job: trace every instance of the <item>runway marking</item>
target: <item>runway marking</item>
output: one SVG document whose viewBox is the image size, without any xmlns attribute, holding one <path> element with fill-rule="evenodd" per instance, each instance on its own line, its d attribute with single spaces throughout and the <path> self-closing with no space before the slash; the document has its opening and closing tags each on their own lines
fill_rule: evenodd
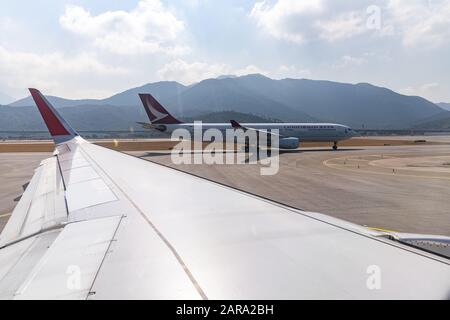
<svg viewBox="0 0 450 320">
<path fill-rule="evenodd" d="M 404 168 L 394 167 L 385 167 L 376 163 L 373 163 L 377 160 L 373 161 L 371 161 L 367 164 L 373 167 L 391 170 L 395 170 L 395 174 L 397 174 L 397 171 L 408 170 Z M 435 172 L 433 173 L 440 174 L 449 174 L 450 172 L 446 171 L 438 171 L 440 172 Z M 449 177 L 439 177 L 429 176 L 431 178 L 446 179 L 450 179 L 450 175 Z M 430 172 L 430 170 L 413 170 L 409 169 L 409 170 L 414 171 L 422 172 L 427 173 L 425 172 Z M 413 175 L 414 174 L 409 175 L 407 174 L 403 174 L 405 175 L 417 177 L 426 177 L 428 176 Z"/>
<path fill-rule="evenodd" d="M 384 232 L 389 233 L 395 233 L 398 231 L 389 230 L 380 228 L 372 227 L 368 227 L 369 230 Z"/>
<path fill-rule="evenodd" d="M 382 165 L 377 163 L 377 161 L 384 160 L 390 160 L 388 159 L 380 159 L 376 160 L 373 160 L 368 163 L 369 165 L 374 167 L 387 169 L 404 170 L 409 170 L 401 167 L 386 167 Z M 429 156 L 423 156 L 419 157 L 403 157 L 403 159 L 420 158 L 425 158 L 423 157 L 431 158 L 433 158 Z M 445 173 L 443 174 L 450 173 L 450 171 L 445 171 L 435 172 L 438 173 Z M 416 171 L 423 172 L 428 172 L 431 170 L 418 170 Z M 392 159 L 397 159 L 400 157 L 395 158 L 395 157 Z M 443 167 L 446 169 L 450 169 L 450 167 L 447 168 Z M 438 157 L 444 157 L 442 156 L 435 156 Z M 423 167 L 421 168 L 425 168 L 427 167 Z M 447 156 L 449 155 L 444 155 Z"/>
<path fill-rule="evenodd" d="M 393 173 L 373 171 L 370 171 L 361 169 L 357 169 L 347 168 L 343 167 L 338 164 L 329 164 L 330 161 L 337 160 L 347 159 L 348 160 L 352 158 L 347 156 L 348 157 L 342 157 L 329 159 L 322 162 L 323 165 L 332 169 L 337 169 L 349 171 L 353 172 L 357 172 L 373 174 L 392 176 L 409 177 L 416 178 L 433 179 L 446 180 L 450 180 L 450 177 L 434 176 L 424 176 L 411 174 L 397 173 L 398 172 Z M 367 163 L 367 160 L 359 159 L 362 161 L 366 161 Z M 403 169 L 396 169 L 399 170 L 405 170 Z M 373 156 L 378 156 L 376 155 L 370 155 Z M 355 160 L 360 160 L 358 159 L 352 159 Z M 390 168 L 385 168 L 388 169 Z"/>
<path fill-rule="evenodd" d="M 0 218 L 7 217 L 8 217 L 12 215 L 12 213 L 6 213 L 8 214 L 4 214 L 0 215 Z"/>
</svg>

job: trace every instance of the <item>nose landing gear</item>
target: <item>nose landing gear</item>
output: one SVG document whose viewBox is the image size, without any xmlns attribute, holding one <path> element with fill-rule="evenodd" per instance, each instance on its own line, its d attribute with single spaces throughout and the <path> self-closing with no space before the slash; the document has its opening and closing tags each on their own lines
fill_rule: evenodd
<svg viewBox="0 0 450 320">
<path fill-rule="evenodd" d="M 332 146 L 333 150 L 337 151 L 335 150 L 338 150 L 338 143 L 339 142 L 335 141 L 333 147 Z"/>
</svg>

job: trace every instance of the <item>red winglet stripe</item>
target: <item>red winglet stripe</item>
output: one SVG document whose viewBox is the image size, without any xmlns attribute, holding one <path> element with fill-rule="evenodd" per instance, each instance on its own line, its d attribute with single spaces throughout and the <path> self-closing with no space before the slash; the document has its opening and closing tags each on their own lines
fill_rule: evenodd
<svg viewBox="0 0 450 320">
<path fill-rule="evenodd" d="M 64 126 L 52 111 L 50 107 L 49 107 L 39 91 L 35 89 L 30 89 L 30 92 L 40 112 L 47 127 L 49 131 L 52 136 L 60 136 L 71 135 Z"/>
</svg>

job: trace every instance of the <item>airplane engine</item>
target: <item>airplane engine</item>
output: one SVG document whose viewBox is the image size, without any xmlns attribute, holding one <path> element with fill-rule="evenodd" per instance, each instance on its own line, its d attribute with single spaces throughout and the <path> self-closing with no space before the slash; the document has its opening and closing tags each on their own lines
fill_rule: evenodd
<svg viewBox="0 0 450 320">
<path fill-rule="evenodd" d="M 161 132 L 165 132 L 167 130 L 167 126 L 160 124 L 155 124 L 139 122 L 137 123 L 140 124 L 142 128 L 147 129 L 152 129 L 157 130 Z"/>
<path fill-rule="evenodd" d="M 299 139 L 294 137 L 290 137 L 288 138 L 281 138 L 279 141 L 279 148 L 282 149 L 296 149 L 299 147 L 299 143 L 300 143 Z"/>
</svg>

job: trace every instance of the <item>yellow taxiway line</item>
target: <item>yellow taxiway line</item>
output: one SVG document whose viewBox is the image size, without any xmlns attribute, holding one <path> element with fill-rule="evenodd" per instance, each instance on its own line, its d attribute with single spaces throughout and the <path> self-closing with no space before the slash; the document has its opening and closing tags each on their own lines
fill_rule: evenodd
<svg viewBox="0 0 450 320">
<path fill-rule="evenodd" d="M 379 228 L 372 227 L 368 227 L 369 230 L 378 231 L 388 233 L 396 233 L 397 231 L 390 230 Z"/>
<path fill-rule="evenodd" d="M 8 214 L 4 214 L 0 215 L 0 218 L 11 216 L 12 213 L 6 213 Z"/>
</svg>

